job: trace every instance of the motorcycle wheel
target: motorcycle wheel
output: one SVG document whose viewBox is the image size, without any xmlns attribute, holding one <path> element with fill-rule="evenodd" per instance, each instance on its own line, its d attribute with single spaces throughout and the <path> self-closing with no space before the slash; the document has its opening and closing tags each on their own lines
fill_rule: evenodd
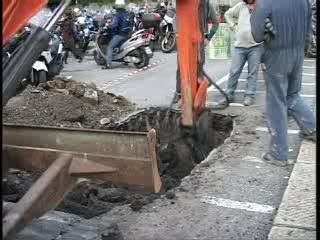
<svg viewBox="0 0 320 240">
<path fill-rule="evenodd" d="M 105 65 L 106 63 L 105 59 L 102 57 L 98 51 L 94 50 L 94 51 L 93 53 L 95 62 L 99 65 Z"/>
<path fill-rule="evenodd" d="M 140 69 L 146 66 L 148 66 L 149 62 L 149 60 L 150 60 L 148 55 L 147 54 L 144 49 L 138 49 L 139 53 L 139 58 L 140 56 L 141 60 L 139 63 L 136 63 L 134 64 L 137 69 Z"/>
<path fill-rule="evenodd" d="M 161 42 L 161 50 L 165 53 L 169 53 L 173 51 L 176 45 L 176 39 L 174 34 L 172 34 L 174 33 L 170 34 L 167 40 L 167 43 L 165 43 L 165 39 L 167 38 L 163 38 Z"/>
</svg>

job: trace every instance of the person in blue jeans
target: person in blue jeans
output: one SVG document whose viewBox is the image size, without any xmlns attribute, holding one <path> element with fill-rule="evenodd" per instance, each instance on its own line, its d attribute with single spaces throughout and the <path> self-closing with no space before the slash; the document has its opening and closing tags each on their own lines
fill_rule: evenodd
<svg viewBox="0 0 320 240">
<path fill-rule="evenodd" d="M 101 69 L 110 69 L 112 66 L 113 54 L 114 48 L 120 47 L 128 38 L 130 33 L 132 29 L 132 26 L 130 14 L 126 11 L 126 7 L 125 4 L 115 4 L 113 8 L 118 12 L 116 14 L 113 18 L 112 27 L 112 31 L 114 35 L 108 44 L 107 51 L 107 60 L 106 65 Z"/>
<path fill-rule="evenodd" d="M 231 66 L 226 93 L 230 102 L 234 102 L 234 94 L 245 63 L 248 62 L 248 67 L 247 86 L 243 103 L 246 107 L 254 103 L 259 68 L 261 61 L 261 56 L 263 52 L 263 42 L 256 42 L 251 34 L 250 21 L 250 16 L 255 6 L 255 0 L 245 0 L 230 8 L 225 14 L 225 20 L 230 26 L 231 30 L 235 33 L 234 35 L 235 39 Z M 226 104 L 226 100 L 224 100 L 220 103 Z"/>
<path fill-rule="evenodd" d="M 305 42 L 311 26 L 311 9 L 309 0 L 262 0 L 257 2 L 256 10 L 251 17 L 251 25 L 253 37 L 257 41 L 261 41 L 265 39 L 265 26 L 266 19 L 270 19 L 275 33 L 265 45 L 265 51 L 262 60 L 265 65 L 266 97 L 266 114 L 267 124 L 271 137 L 268 152 L 263 155 L 263 161 L 279 166 L 285 166 L 289 164 L 288 159 L 288 115 L 292 117 L 297 123 L 301 130 L 301 136 L 308 140 L 316 141 L 316 123 L 315 116 L 308 105 L 303 100 L 299 93 L 301 90 Z"/>
</svg>

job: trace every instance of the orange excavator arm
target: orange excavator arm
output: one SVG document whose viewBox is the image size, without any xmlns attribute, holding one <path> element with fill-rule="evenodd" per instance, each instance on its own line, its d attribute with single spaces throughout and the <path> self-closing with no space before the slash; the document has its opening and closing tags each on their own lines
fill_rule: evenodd
<svg viewBox="0 0 320 240">
<path fill-rule="evenodd" d="M 192 127 L 195 123 L 203 111 L 205 107 L 207 93 L 208 83 L 200 74 L 199 63 L 200 57 L 199 50 L 203 41 L 203 34 L 200 28 L 200 21 L 202 12 L 201 9 L 201 0 L 177 0 L 177 7 L 178 29 L 179 34 L 178 35 L 177 44 L 179 55 L 182 102 L 182 125 L 186 127 Z"/>
<path fill-rule="evenodd" d="M 3 46 L 7 43 L 10 38 L 24 26 L 25 26 L 30 19 L 34 16 L 44 7 L 45 7 L 48 1 L 46 0 L 27 0 L 29 1 L 21 0 L 3 0 L 3 18 L 2 22 L 3 40 L 2 42 Z"/>
</svg>

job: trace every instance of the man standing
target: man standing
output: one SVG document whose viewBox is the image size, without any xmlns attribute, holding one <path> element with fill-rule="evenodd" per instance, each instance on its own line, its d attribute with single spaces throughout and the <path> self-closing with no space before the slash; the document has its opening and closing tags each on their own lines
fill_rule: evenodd
<svg viewBox="0 0 320 240">
<path fill-rule="evenodd" d="M 310 140 L 316 141 L 316 125 L 315 116 L 307 104 L 303 100 L 300 95 L 304 57 L 304 51 L 305 41 L 311 25 L 311 10 L 309 0 L 262 0 L 257 2 L 256 10 L 251 18 L 252 32 L 254 39 L 258 42 L 263 41 L 265 33 L 264 26 L 267 18 L 271 20 L 274 29 L 276 34 L 265 45 L 266 50 L 262 58 L 263 63 L 265 64 L 266 98 L 266 112 L 267 123 L 271 137 L 268 153 L 264 154 L 263 160 L 269 163 L 280 166 L 286 166 L 288 163 L 288 115 L 293 117 L 301 129 L 301 135 Z"/>
<path fill-rule="evenodd" d="M 248 67 L 247 86 L 243 103 L 246 106 L 252 105 L 254 102 L 256 91 L 257 80 L 260 61 L 261 61 L 261 56 L 263 52 L 263 46 L 262 42 L 256 42 L 253 38 L 251 33 L 250 16 L 255 7 L 255 0 L 244 0 L 228 10 L 225 14 L 225 19 L 230 26 L 231 30 L 235 32 L 235 37 L 234 48 L 228 82 L 226 94 L 227 94 L 230 102 L 234 102 L 234 93 L 237 87 L 238 81 L 244 66 L 247 61 L 248 63 Z"/>
<path fill-rule="evenodd" d="M 75 57 L 75 58 L 79 59 L 79 63 L 83 61 L 83 54 L 81 50 L 82 49 L 76 48 L 77 41 L 78 43 L 76 27 L 74 23 L 74 21 L 71 10 L 70 10 L 66 12 L 62 27 L 62 32 L 64 43 L 65 51 L 66 49 L 65 63 L 67 63 L 67 60 L 69 51 L 71 51 Z"/>
<path fill-rule="evenodd" d="M 115 4 L 113 8 L 117 11 L 117 12 L 113 19 L 112 26 L 112 31 L 114 35 L 110 41 L 107 48 L 107 60 L 106 65 L 101 69 L 110 69 L 112 64 L 113 56 L 113 52 L 114 48 L 118 47 L 128 39 L 129 35 L 133 28 L 133 23 L 132 23 L 130 14 L 126 11 L 126 5 L 124 4 Z"/>
<path fill-rule="evenodd" d="M 205 56 L 205 46 L 207 46 L 214 35 L 218 29 L 219 25 L 219 24 L 215 10 L 215 6 L 213 0 L 203 0 L 201 1 L 202 7 L 202 19 L 200 20 L 201 26 L 201 31 L 204 35 L 204 41 L 200 48 L 200 50 L 201 58 L 203 62 L 201 62 L 202 66 L 204 64 Z M 177 59 L 176 83 L 176 91 L 174 96 L 173 103 L 178 103 L 181 98 L 181 87 L 180 72 L 179 63 Z M 177 17 L 175 17 L 173 24 L 173 28 L 176 33 L 176 37 L 178 37 L 177 21 L 178 21 Z M 211 27 L 209 34 L 208 31 L 208 23 L 211 22 L 212 24 L 212 29 Z"/>
</svg>

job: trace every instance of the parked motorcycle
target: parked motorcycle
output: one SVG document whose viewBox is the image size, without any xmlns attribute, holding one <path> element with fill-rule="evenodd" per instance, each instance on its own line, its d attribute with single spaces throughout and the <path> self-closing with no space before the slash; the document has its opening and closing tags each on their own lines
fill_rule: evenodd
<svg viewBox="0 0 320 240">
<path fill-rule="evenodd" d="M 150 58 L 154 55 L 149 47 L 149 41 L 145 38 L 146 34 L 146 30 L 139 30 L 131 35 L 130 38 L 119 47 L 114 49 L 113 57 L 113 61 L 118 62 L 132 63 L 139 69 L 144 67 L 148 65 Z M 94 53 L 94 59 L 98 65 L 105 65 L 107 60 L 107 56 L 106 55 L 108 43 L 109 43 L 113 36 L 112 30 L 110 28 L 112 20 L 110 18 L 97 34 Z"/>
<path fill-rule="evenodd" d="M 173 51 L 175 49 L 176 45 L 176 38 L 175 33 L 173 27 L 173 21 L 175 17 L 176 14 L 174 10 L 172 9 L 168 9 L 161 23 L 160 24 L 160 28 L 162 36 L 161 46 L 161 50 L 165 53 L 169 53 Z"/>
<path fill-rule="evenodd" d="M 48 50 L 42 52 L 38 60 L 33 64 L 32 69 L 30 76 L 30 81 L 32 85 L 37 85 L 40 83 L 45 83 L 51 78 L 60 73 L 63 68 L 64 64 L 65 53 L 63 49 L 63 40 L 61 36 L 54 32 L 50 32 L 50 41 Z"/>
<path fill-rule="evenodd" d="M 150 47 L 153 52 L 157 47 L 161 45 L 162 38 L 163 38 L 160 27 L 160 24 L 162 20 L 161 15 L 158 13 L 150 13 L 146 14 L 143 14 L 141 17 L 141 29 L 146 29 L 148 33 L 148 38 L 150 42 Z"/>
</svg>

